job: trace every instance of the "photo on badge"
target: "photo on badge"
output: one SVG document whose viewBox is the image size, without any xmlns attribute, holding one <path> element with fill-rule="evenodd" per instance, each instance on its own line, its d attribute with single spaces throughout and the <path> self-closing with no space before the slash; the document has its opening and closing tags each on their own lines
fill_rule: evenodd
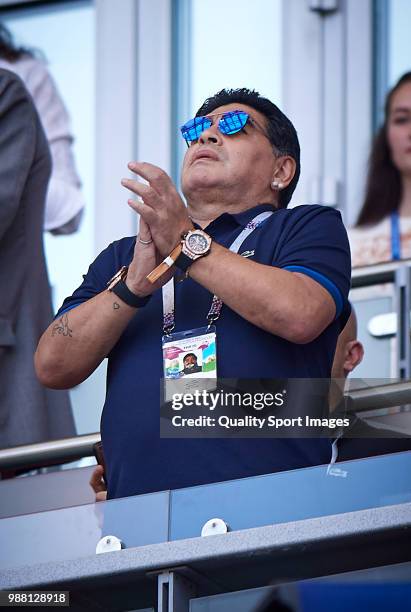
<svg viewBox="0 0 411 612">
<path fill-rule="evenodd" d="M 201 328 L 193 329 L 168 335 L 163 337 L 163 358 L 164 378 L 166 390 L 165 397 L 167 402 L 172 388 L 173 392 L 187 393 L 193 391 L 193 386 L 199 390 L 213 388 L 217 377 L 216 342 L 216 334 L 214 325 Z M 177 387 L 171 384 L 172 381 L 178 383 Z"/>
<path fill-rule="evenodd" d="M 216 335 L 214 330 L 206 328 L 193 329 L 163 337 L 163 351 L 164 377 L 167 379 L 176 379 L 188 376 L 194 376 L 197 378 L 216 378 Z"/>
</svg>

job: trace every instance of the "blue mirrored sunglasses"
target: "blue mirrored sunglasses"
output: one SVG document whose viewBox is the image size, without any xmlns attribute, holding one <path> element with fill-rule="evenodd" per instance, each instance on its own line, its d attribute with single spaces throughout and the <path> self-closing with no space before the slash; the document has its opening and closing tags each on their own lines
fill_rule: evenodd
<svg viewBox="0 0 411 612">
<path fill-rule="evenodd" d="M 237 133 L 243 129 L 250 118 L 248 113 L 238 110 L 226 112 L 221 114 L 221 117 L 218 123 L 218 128 L 221 133 L 225 135 L 231 135 Z M 201 134 L 213 124 L 213 122 L 210 116 L 198 116 L 188 121 L 180 128 L 183 137 L 188 145 L 198 140 Z"/>
</svg>

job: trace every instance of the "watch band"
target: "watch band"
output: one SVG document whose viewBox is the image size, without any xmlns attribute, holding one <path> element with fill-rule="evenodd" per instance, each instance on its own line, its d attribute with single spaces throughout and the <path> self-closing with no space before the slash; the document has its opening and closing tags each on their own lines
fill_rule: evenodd
<svg viewBox="0 0 411 612">
<path fill-rule="evenodd" d="M 118 281 L 110 290 L 116 295 L 124 302 L 131 307 L 140 308 L 146 305 L 152 296 L 150 295 L 142 297 L 138 296 L 131 291 L 123 280 Z"/>
<path fill-rule="evenodd" d="M 183 252 L 182 251 L 175 261 L 174 264 L 178 269 L 184 272 L 186 272 L 190 266 L 194 263 L 195 260 L 194 260 L 189 257 Z"/>
<path fill-rule="evenodd" d="M 125 282 L 124 282 L 127 276 L 128 266 L 122 266 L 118 272 L 107 282 L 107 290 L 112 292 L 128 305 L 132 307 L 139 308 L 147 304 L 151 296 L 140 297 L 130 291 Z"/>
<path fill-rule="evenodd" d="M 156 282 L 156 280 L 162 276 L 166 271 L 174 265 L 176 260 L 181 252 L 182 246 L 180 242 L 173 250 L 168 257 L 165 258 L 146 278 L 152 283 Z"/>
</svg>

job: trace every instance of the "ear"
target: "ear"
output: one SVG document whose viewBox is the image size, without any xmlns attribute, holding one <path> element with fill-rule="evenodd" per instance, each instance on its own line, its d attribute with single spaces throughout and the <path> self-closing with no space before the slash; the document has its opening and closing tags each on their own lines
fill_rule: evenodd
<svg viewBox="0 0 411 612">
<path fill-rule="evenodd" d="M 274 172 L 273 180 L 278 182 L 282 184 L 282 188 L 287 187 L 292 180 L 295 174 L 296 170 L 296 164 L 295 160 L 290 156 L 287 155 L 278 157 L 275 161 Z"/>
<path fill-rule="evenodd" d="M 354 340 L 347 343 L 345 348 L 344 363 L 344 371 L 346 375 L 354 370 L 361 362 L 363 358 L 364 354 L 364 348 L 361 342 L 357 340 Z"/>
</svg>

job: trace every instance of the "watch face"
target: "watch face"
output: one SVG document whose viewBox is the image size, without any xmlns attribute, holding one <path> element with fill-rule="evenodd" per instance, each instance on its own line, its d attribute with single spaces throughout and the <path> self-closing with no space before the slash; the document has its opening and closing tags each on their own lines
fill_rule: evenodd
<svg viewBox="0 0 411 612">
<path fill-rule="evenodd" d="M 202 254 L 208 249 L 209 245 L 209 240 L 203 235 L 199 233 L 194 233 L 187 237 L 187 245 L 190 250 L 195 254 Z"/>
</svg>

